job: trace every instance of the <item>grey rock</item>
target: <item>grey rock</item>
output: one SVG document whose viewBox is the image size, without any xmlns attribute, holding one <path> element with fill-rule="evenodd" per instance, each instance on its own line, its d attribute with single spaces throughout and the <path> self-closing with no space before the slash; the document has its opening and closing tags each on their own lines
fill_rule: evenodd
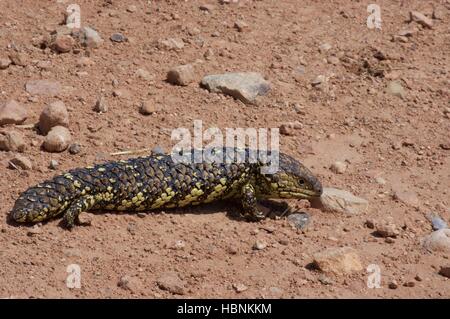
<svg viewBox="0 0 450 319">
<path fill-rule="evenodd" d="M 171 69 L 167 74 L 167 81 L 170 83 L 177 85 L 185 86 L 195 81 L 196 75 L 195 77 L 194 67 L 190 64 L 186 64 L 188 65 L 183 65 L 177 66 Z"/>
<path fill-rule="evenodd" d="M 168 291 L 172 293 L 173 294 L 183 295 L 186 293 L 185 284 L 179 277 L 177 273 L 173 272 L 165 272 L 158 278 L 157 283 L 160 289 Z"/>
<path fill-rule="evenodd" d="M 111 35 L 110 39 L 111 41 L 119 43 L 127 41 L 127 39 L 123 34 L 119 33 L 115 33 Z"/>
<path fill-rule="evenodd" d="M 45 138 L 43 145 L 44 149 L 49 152 L 61 152 L 67 149 L 69 145 L 71 140 L 71 136 L 70 132 L 66 127 L 60 126 L 54 126 L 49 132 Z"/>
<path fill-rule="evenodd" d="M 362 198 L 358 197 L 347 191 L 333 188 L 324 188 L 321 197 L 317 199 L 312 200 L 313 207 L 317 207 L 326 211 L 335 212 L 345 213 L 350 215 L 363 213 L 367 211 L 369 205 L 368 201 Z"/>
<path fill-rule="evenodd" d="M 28 112 L 26 108 L 14 100 L 10 100 L 1 105 L 0 106 L 0 125 L 11 124 L 20 124 L 24 122 L 28 116 Z"/>
<path fill-rule="evenodd" d="M 19 152 L 23 152 L 25 149 L 26 145 L 21 133 L 14 131 L 9 131 L 4 135 L 0 135 L 0 150 L 5 151 Z"/>
<path fill-rule="evenodd" d="M 430 214 L 429 218 L 433 228 L 433 230 L 437 230 L 449 228 L 447 224 L 439 215 L 435 214 Z"/>
<path fill-rule="evenodd" d="M 267 94 L 270 89 L 270 83 L 263 78 L 261 74 L 253 72 L 247 72 L 243 73 L 229 73 L 205 76 L 202 80 L 201 84 L 210 91 L 213 92 L 227 94 L 248 104 L 252 104 L 256 103 L 256 98 Z"/>
<path fill-rule="evenodd" d="M 390 81 L 387 86 L 386 91 L 386 92 L 390 94 L 398 97 L 403 98 L 405 97 L 405 91 L 403 87 L 400 82 L 396 81 Z"/>
<path fill-rule="evenodd" d="M 48 80 L 31 80 L 26 83 L 25 87 L 27 92 L 32 95 L 57 96 L 60 93 L 61 89 L 61 85 L 59 82 Z"/>
<path fill-rule="evenodd" d="M 81 36 L 80 42 L 85 46 L 89 48 L 98 48 L 103 42 L 103 40 L 97 31 L 89 27 L 83 27 L 80 34 Z"/>
<path fill-rule="evenodd" d="M 450 253 L 450 229 L 442 229 L 435 231 L 430 234 L 424 238 L 423 243 L 423 247 L 429 251 L 433 251 Z"/>
<path fill-rule="evenodd" d="M 13 168 L 19 168 L 25 170 L 31 170 L 33 167 L 31 161 L 26 157 L 22 155 L 17 154 L 15 157 L 10 160 L 10 166 Z"/>
<path fill-rule="evenodd" d="M 103 113 L 107 112 L 109 108 L 107 102 L 106 103 L 106 98 L 102 96 L 98 98 L 94 107 L 94 111 L 101 113 Z"/>
<path fill-rule="evenodd" d="M 79 144 L 75 143 L 69 146 L 68 150 L 70 154 L 74 155 L 78 154 L 81 150 L 81 146 Z"/>
<path fill-rule="evenodd" d="M 418 23 L 425 27 L 429 28 L 430 30 L 433 26 L 433 20 L 427 17 L 423 14 L 421 12 L 415 11 L 411 11 L 410 14 L 410 21 L 413 21 Z"/>
<path fill-rule="evenodd" d="M 305 229 L 309 224 L 311 220 L 311 216 L 307 213 L 301 212 L 303 213 L 296 213 L 288 215 L 287 218 L 288 222 L 290 223 L 294 226 L 299 229 Z"/>
<path fill-rule="evenodd" d="M 57 169 L 59 165 L 58 161 L 52 159 L 50 162 L 49 167 L 51 169 L 55 170 Z"/>
<path fill-rule="evenodd" d="M 7 69 L 11 63 L 11 60 L 8 58 L 0 58 L 0 70 Z"/>
</svg>

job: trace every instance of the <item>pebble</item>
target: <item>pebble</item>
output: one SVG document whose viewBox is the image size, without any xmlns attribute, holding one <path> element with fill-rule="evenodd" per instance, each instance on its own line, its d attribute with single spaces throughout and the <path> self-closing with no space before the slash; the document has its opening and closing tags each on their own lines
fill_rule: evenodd
<svg viewBox="0 0 450 319">
<path fill-rule="evenodd" d="M 239 32 L 243 32 L 249 29 L 249 25 L 245 22 L 241 20 L 239 20 L 235 22 L 234 26 Z"/>
<path fill-rule="evenodd" d="M 169 38 L 167 39 L 158 41 L 158 48 L 168 50 L 180 50 L 184 48 L 184 43 L 182 39 L 176 38 Z"/>
<path fill-rule="evenodd" d="M 69 127 L 69 115 L 67 109 L 65 105 L 62 101 L 54 101 L 50 105 L 46 106 L 40 115 L 38 126 L 41 133 L 45 135 L 49 132 L 52 127 L 56 126 L 60 126 Z"/>
<path fill-rule="evenodd" d="M 26 120 L 28 116 L 28 112 L 26 108 L 14 100 L 10 100 L 1 105 L 0 106 L 0 125 L 11 124 L 21 124 Z"/>
<path fill-rule="evenodd" d="M 206 88 L 211 92 L 227 94 L 247 104 L 255 104 L 258 96 L 266 95 L 270 89 L 270 83 L 264 79 L 261 74 L 252 72 L 245 72 L 243 73 L 229 73 L 205 76 L 201 82 L 202 86 Z"/>
<path fill-rule="evenodd" d="M 386 184 L 386 180 L 384 178 L 380 177 L 376 177 L 375 180 L 376 183 L 381 185 L 385 185 Z"/>
<path fill-rule="evenodd" d="M 381 237 L 387 238 L 388 237 L 397 237 L 400 233 L 399 229 L 398 228 L 395 224 L 391 222 L 384 221 L 376 225 L 376 234 Z"/>
<path fill-rule="evenodd" d="M 183 65 L 177 66 L 171 69 L 167 74 L 167 81 L 172 84 L 184 86 L 186 86 L 190 83 L 194 82 L 196 78 L 195 72 L 194 71 L 194 67 L 190 64 L 186 64 L 188 65 Z"/>
<path fill-rule="evenodd" d="M 210 13 L 214 11 L 216 7 L 214 5 L 210 4 L 202 4 L 204 5 L 200 5 L 199 8 L 200 10 L 210 12 Z"/>
<path fill-rule="evenodd" d="M 397 281 L 393 280 L 389 282 L 388 287 L 390 289 L 396 289 L 398 288 L 398 284 Z"/>
<path fill-rule="evenodd" d="M 253 248 L 255 250 L 262 250 L 266 248 L 267 247 L 267 243 L 261 240 L 258 240 L 254 243 Z"/>
<path fill-rule="evenodd" d="M 61 85 L 59 82 L 48 80 L 31 80 L 26 83 L 25 87 L 27 92 L 32 95 L 41 95 L 54 96 L 59 94 L 61 90 Z"/>
<path fill-rule="evenodd" d="M 420 204 L 420 202 L 418 198 L 416 193 L 412 191 L 406 190 L 398 186 L 393 186 L 393 194 L 392 196 L 394 200 L 397 200 L 407 205 L 414 207 L 418 207 Z"/>
<path fill-rule="evenodd" d="M 327 62 L 330 64 L 334 65 L 338 65 L 339 63 L 339 58 L 338 58 L 335 56 L 330 56 L 327 58 Z"/>
<path fill-rule="evenodd" d="M 144 69 L 139 68 L 135 73 L 135 75 L 139 78 L 144 80 L 149 81 L 153 80 L 154 78 L 150 73 L 150 72 Z"/>
<path fill-rule="evenodd" d="M 184 295 L 186 292 L 185 285 L 183 281 L 181 280 L 176 272 L 169 271 L 162 274 L 157 280 L 157 285 L 158 285 L 160 289 L 168 291 L 172 293 L 173 294 Z"/>
<path fill-rule="evenodd" d="M 52 47 L 56 52 L 61 53 L 67 53 L 71 51 L 75 43 L 74 39 L 69 35 L 57 35 L 54 42 L 53 43 Z"/>
<path fill-rule="evenodd" d="M 71 136 L 70 132 L 66 127 L 60 126 L 54 126 L 49 132 L 45 138 L 43 145 L 44 149 L 49 152 L 61 152 L 67 149 L 71 141 Z"/>
<path fill-rule="evenodd" d="M 33 236 L 40 234 L 42 232 L 41 227 L 37 224 L 35 225 L 28 230 L 27 235 L 28 236 L 32 237 Z"/>
<path fill-rule="evenodd" d="M 450 229 L 442 229 L 435 231 L 425 237 L 423 241 L 423 246 L 426 250 L 430 251 L 443 252 L 450 253 Z"/>
<path fill-rule="evenodd" d="M 24 152 L 26 146 L 25 142 L 21 133 L 14 131 L 10 131 L 5 133 L 5 135 L 0 135 L 0 150 L 2 151 L 23 152 Z"/>
<path fill-rule="evenodd" d="M 438 215 L 434 214 L 431 214 L 430 217 L 429 217 L 432 224 L 432 226 L 433 230 L 437 230 L 449 228 L 446 222 Z"/>
<path fill-rule="evenodd" d="M 338 248 L 329 248 L 323 251 L 314 254 L 313 256 L 314 264 L 317 268 L 326 273 L 333 273 L 339 275 L 346 274 L 350 274 L 359 272 L 363 270 L 363 266 L 359 256 L 356 250 L 350 247 L 342 247 Z"/>
<path fill-rule="evenodd" d="M 127 290 L 133 293 L 137 292 L 137 291 L 139 288 L 139 282 L 136 278 L 126 275 L 120 278 L 117 284 L 120 288 Z"/>
<path fill-rule="evenodd" d="M 317 86 L 321 84 L 326 81 L 326 79 L 324 75 L 319 75 L 310 82 L 312 86 Z"/>
<path fill-rule="evenodd" d="M 404 98 L 405 96 L 405 91 L 403 87 L 399 81 L 390 81 L 387 85 L 386 92 L 394 96 L 401 97 L 399 98 Z"/>
<path fill-rule="evenodd" d="M 88 57 L 80 57 L 77 62 L 77 66 L 80 67 L 91 66 L 95 64 L 95 62 L 91 59 Z"/>
<path fill-rule="evenodd" d="M 297 130 L 302 128 L 304 126 L 299 122 L 287 122 L 289 123 L 284 123 L 280 125 L 279 130 L 281 134 L 289 136 L 295 135 L 296 131 Z"/>
<path fill-rule="evenodd" d="M 53 160 L 53 159 L 50 161 L 49 168 L 54 170 L 58 169 L 59 165 L 58 161 L 57 160 Z"/>
<path fill-rule="evenodd" d="M 244 292 L 244 291 L 248 290 L 248 288 L 245 284 L 241 283 L 235 283 L 237 284 L 232 284 L 233 289 L 238 293 Z"/>
<path fill-rule="evenodd" d="M 94 111 L 101 113 L 103 113 L 107 112 L 109 108 L 105 97 L 102 96 L 98 98 L 94 106 Z"/>
<path fill-rule="evenodd" d="M 415 11 L 411 11 L 410 14 L 410 21 L 413 21 L 418 23 L 425 27 L 429 28 L 430 30 L 433 26 L 433 20 L 427 17 L 423 14 L 421 12 Z"/>
<path fill-rule="evenodd" d="M 319 46 L 319 51 L 322 53 L 329 51 L 332 47 L 329 43 L 324 43 Z"/>
<path fill-rule="evenodd" d="M 347 191 L 334 188 L 324 188 L 321 196 L 319 199 L 315 199 L 311 202 L 314 207 L 322 209 L 326 211 L 344 213 L 350 215 L 359 214 L 363 213 L 367 211 L 369 205 L 368 201 L 362 198 L 358 197 Z"/>
<path fill-rule="evenodd" d="M 15 169 L 18 168 L 25 170 L 31 170 L 33 167 L 31 161 L 26 157 L 22 155 L 18 154 L 16 154 L 10 161 L 10 167 L 15 168 Z"/>
<path fill-rule="evenodd" d="M 110 38 L 111 41 L 119 43 L 127 41 L 127 39 L 123 34 L 119 33 L 115 33 L 111 35 Z"/>
<path fill-rule="evenodd" d="M 130 5 L 127 7 L 127 11 L 131 13 L 133 13 L 137 11 L 137 7 L 134 5 Z"/>
<path fill-rule="evenodd" d="M 79 144 L 75 143 L 69 146 L 68 150 L 70 154 L 74 155 L 78 154 L 81 150 L 81 146 Z"/>
<path fill-rule="evenodd" d="M 330 169 L 333 173 L 338 174 L 342 174 L 346 171 L 347 167 L 346 163 L 339 161 L 335 161 L 330 167 Z"/>
<path fill-rule="evenodd" d="M 441 267 L 439 273 L 439 274 L 448 278 L 450 278 L 450 267 Z"/>
<path fill-rule="evenodd" d="M 311 216 L 307 213 L 303 212 L 301 213 L 297 213 L 291 214 L 287 216 L 287 221 L 291 224 L 298 229 L 304 229 L 309 225 L 311 220 Z"/>
<path fill-rule="evenodd" d="M 12 64 L 15 65 L 19 66 L 23 66 L 23 67 L 28 65 L 28 57 L 23 53 L 18 52 L 14 52 L 9 55 L 9 59 L 10 59 Z"/>
<path fill-rule="evenodd" d="M 0 58 L 0 70 L 2 70 L 7 69 L 12 62 L 11 61 L 9 58 Z"/>
<path fill-rule="evenodd" d="M 83 27 L 81 30 L 81 43 L 85 46 L 89 48 L 97 48 L 104 42 L 98 32 L 93 29 L 89 27 Z"/>
<path fill-rule="evenodd" d="M 151 154 L 156 155 L 161 154 L 165 154 L 165 153 L 164 149 L 160 146 L 156 146 L 151 150 Z"/>
<path fill-rule="evenodd" d="M 153 101 L 148 100 L 142 102 L 139 111 L 140 109 L 140 113 L 144 115 L 150 115 L 156 112 L 158 110 L 153 102 Z"/>
</svg>

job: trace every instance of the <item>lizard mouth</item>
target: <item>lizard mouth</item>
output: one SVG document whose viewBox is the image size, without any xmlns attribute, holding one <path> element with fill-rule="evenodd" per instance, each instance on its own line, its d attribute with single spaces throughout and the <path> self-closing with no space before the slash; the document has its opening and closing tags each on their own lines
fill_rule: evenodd
<svg viewBox="0 0 450 319">
<path fill-rule="evenodd" d="M 296 190 L 294 191 L 284 191 L 280 192 L 280 196 L 284 198 L 290 198 L 307 199 L 316 198 L 321 196 L 321 191 L 320 193 L 313 190 L 304 190 L 298 191 L 300 190 Z"/>
</svg>

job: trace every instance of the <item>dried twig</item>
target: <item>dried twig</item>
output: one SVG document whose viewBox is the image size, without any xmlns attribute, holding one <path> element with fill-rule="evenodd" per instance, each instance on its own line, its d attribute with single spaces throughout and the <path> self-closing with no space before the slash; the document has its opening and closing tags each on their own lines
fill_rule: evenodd
<svg viewBox="0 0 450 319">
<path fill-rule="evenodd" d="M 126 155 L 139 153 L 151 151 L 151 149 L 149 148 L 145 148 L 141 149 L 133 150 L 121 151 L 108 154 L 112 156 L 122 155 Z"/>
</svg>

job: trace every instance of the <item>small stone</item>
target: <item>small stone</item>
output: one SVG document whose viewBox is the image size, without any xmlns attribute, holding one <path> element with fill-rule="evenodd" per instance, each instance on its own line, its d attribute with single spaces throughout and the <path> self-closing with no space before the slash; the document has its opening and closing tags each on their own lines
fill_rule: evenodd
<svg viewBox="0 0 450 319">
<path fill-rule="evenodd" d="M 334 65 L 338 65 L 340 60 L 335 56 L 331 56 L 327 57 L 327 62 L 330 64 Z"/>
<path fill-rule="evenodd" d="M 10 100 L 1 105 L 0 106 L 0 125 L 11 124 L 20 124 L 24 122 L 28 117 L 28 113 L 27 109 L 20 104 L 14 100 Z"/>
<path fill-rule="evenodd" d="M 78 144 L 74 143 L 69 146 L 68 150 L 70 154 L 74 155 L 78 154 L 81 150 L 81 146 Z"/>
<path fill-rule="evenodd" d="M 10 167 L 13 168 L 17 169 L 18 168 L 25 170 L 31 170 L 33 167 L 31 161 L 26 157 L 22 155 L 16 154 L 15 157 L 10 160 Z"/>
<path fill-rule="evenodd" d="M 184 45 L 184 43 L 182 39 L 176 38 L 169 38 L 167 39 L 158 41 L 158 48 L 168 50 L 179 50 L 183 49 Z"/>
<path fill-rule="evenodd" d="M 157 283 L 160 289 L 168 291 L 173 294 L 184 295 L 186 292 L 185 286 L 184 282 L 180 279 L 177 273 L 173 272 L 165 272 L 158 278 Z"/>
<path fill-rule="evenodd" d="M 258 96 L 266 95 L 270 89 L 270 83 L 263 78 L 261 74 L 252 72 L 247 72 L 245 73 L 229 73 L 205 76 L 201 82 L 202 86 L 213 92 L 226 94 L 238 99 L 247 104 L 255 104 Z"/>
<path fill-rule="evenodd" d="M 132 235 L 135 235 L 137 230 L 137 226 L 136 223 L 132 222 L 130 223 L 129 223 L 127 227 L 127 231 Z"/>
<path fill-rule="evenodd" d="M 10 131 L 6 133 L 4 134 L 6 135 L 0 135 L 0 150 L 2 151 L 23 152 L 25 151 L 26 145 L 21 133 L 14 131 Z"/>
<path fill-rule="evenodd" d="M 436 231 L 435 231 L 430 234 L 424 238 L 423 243 L 423 247 L 429 251 L 445 252 L 448 253 L 450 252 L 450 229 L 441 229 Z"/>
<path fill-rule="evenodd" d="M 130 5 L 127 7 L 127 11 L 131 13 L 133 13 L 137 11 L 137 7 L 134 5 Z"/>
<path fill-rule="evenodd" d="M 384 178 L 380 177 L 376 177 L 375 180 L 377 184 L 384 185 L 386 184 L 386 180 Z"/>
<path fill-rule="evenodd" d="M 137 70 L 135 74 L 138 78 L 148 81 L 150 81 L 154 79 L 154 77 L 146 70 L 141 68 Z"/>
<path fill-rule="evenodd" d="M 398 288 L 398 284 L 397 281 L 393 280 L 391 281 L 390 281 L 388 285 L 389 289 L 396 289 Z"/>
<path fill-rule="evenodd" d="M 151 150 L 151 154 L 156 155 L 161 154 L 165 154 L 165 153 L 164 149 L 160 146 L 156 146 Z"/>
<path fill-rule="evenodd" d="M 205 51 L 204 55 L 203 55 L 206 60 L 210 60 L 212 59 L 214 55 L 214 51 L 210 48 L 209 48 Z"/>
<path fill-rule="evenodd" d="M 71 136 L 70 132 L 66 127 L 60 126 L 54 126 L 49 132 L 45 138 L 43 145 L 44 149 L 49 152 L 61 152 L 67 149 L 69 145 L 71 140 Z"/>
<path fill-rule="evenodd" d="M 323 274 L 321 274 L 318 279 L 321 284 L 326 285 L 332 285 L 333 283 L 333 281 L 328 277 Z"/>
<path fill-rule="evenodd" d="M 366 220 L 364 224 L 366 227 L 370 229 L 374 229 L 375 227 L 375 222 L 371 220 Z"/>
<path fill-rule="evenodd" d="M 413 36 L 413 35 L 416 31 L 417 30 L 409 29 L 404 29 L 400 31 L 399 31 L 398 35 L 404 37 L 409 37 Z"/>
<path fill-rule="evenodd" d="M 394 223 L 384 221 L 376 225 L 376 233 L 378 236 L 386 238 L 387 237 L 397 237 L 400 233 L 397 226 Z"/>
<path fill-rule="evenodd" d="M 258 240 L 254 243 L 253 248 L 255 250 L 262 250 L 266 248 L 267 247 L 267 243 L 265 243 L 265 242 L 261 240 Z"/>
<path fill-rule="evenodd" d="M 140 108 L 140 113 L 144 115 L 150 115 L 156 112 L 157 110 L 157 109 L 153 101 L 148 100 L 142 102 Z"/>
<path fill-rule="evenodd" d="M 14 52 L 9 55 L 9 59 L 10 59 L 12 64 L 15 65 L 19 66 L 23 66 L 23 67 L 28 65 L 28 58 L 24 53 Z"/>
<path fill-rule="evenodd" d="M 387 237 L 386 239 L 385 237 L 385 242 L 389 244 L 393 244 L 395 243 L 395 239 L 391 237 Z"/>
<path fill-rule="evenodd" d="M 59 94 L 61 90 L 61 85 L 59 82 L 48 80 L 31 80 L 26 83 L 25 87 L 27 92 L 32 95 L 40 95 L 55 96 Z"/>
<path fill-rule="evenodd" d="M 9 58 L 0 58 L 0 70 L 2 70 L 7 69 L 12 62 L 11 61 Z"/>
<path fill-rule="evenodd" d="M 303 126 L 301 123 L 297 122 L 287 122 L 289 123 L 284 123 L 280 125 L 279 130 L 281 134 L 290 136 L 295 135 L 296 131 L 297 130 L 303 128 Z"/>
<path fill-rule="evenodd" d="M 167 81 L 172 84 L 185 86 L 195 81 L 196 76 L 195 75 L 193 66 L 190 64 L 186 64 L 188 65 L 182 65 L 172 68 L 167 74 Z"/>
<path fill-rule="evenodd" d="M 345 274 L 350 274 L 359 272 L 363 270 L 363 267 L 359 256 L 357 252 L 353 248 L 349 247 L 344 247 L 342 248 L 330 248 L 318 253 L 315 253 L 313 256 L 315 266 L 322 271 L 326 273 L 333 273 L 338 275 Z"/>
<path fill-rule="evenodd" d="M 324 53 L 330 50 L 333 47 L 328 43 L 324 43 L 319 46 L 319 51 L 322 53 Z"/>
<path fill-rule="evenodd" d="M 85 46 L 89 48 L 97 48 L 104 42 L 98 32 L 93 29 L 89 27 L 83 27 L 81 30 L 81 43 Z"/>
<path fill-rule="evenodd" d="M 410 14 L 410 21 L 413 21 L 418 23 L 425 27 L 429 28 L 430 30 L 433 26 L 433 20 L 427 17 L 423 14 L 417 11 L 411 11 Z"/>
<path fill-rule="evenodd" d="M 393 199 L 402 202 L 407 205 L 414 207 L 418 207 L 420 204 L 420 202 L 415 192 L 407 190 L 405 190 L 402 188 L 395 186 L 393 188 Z"/>
<path fill-rule="evenodd" d="M 409 282 L 405 282 L 403 285 L 403 286 L 408 287 L 413 287 L 415 286 L 415 282 L 413 281 L 407 281 Z"/>
<path fill-rule="evenodd" d="M 441 143 L 439 146 L 444 150 L 450 150 L 450 143 Z"/>
<path fill-rule="evenodd" d="M 91 59 L 88 57 L 82 57 L 78 59 L 77 64 L 78 67 L 82 67 L 91 66 L 95 64 L 95 62 Z"/>
<path fill-rule="evenodd" d="M 239 20 L 235 22 L 234 26 L 239 32 L 243 32 L 249 29 L 249 25 L 245 22 L 241 20 Z"/>
<path fill-rule="evenodd" d="M 336 174 L 342 174 L 346 171 L 347 167 L 346 163 L 338 161 L 335 161 L 330 167 L 331 171 Z"/>
<path fill-rule="evenodd" d="M 67 53 L 71 51 L 75 43 L 74 39 L 69 35 L 60 35 L 58 36 L 57 36 L 53 44 L 53 48 L 56 52 L 61 53 Z"/>
<path fill-rule="evenodd" d="M 52 159 L 50 162 L 49 167 L 49 168 L 54 170 L 58 169 L 59 164 L 58 161 Z"/>
<path fill-rule="evenodd" d="M 417 274 L 414 279 L 419 282 L 423 281 L 423 280 L 421 276 Z"/>
<path fill-rule="evenodd" d="M 431 214 L 430 218 L 430 222 L 431 220 L 433 230 L 438 230 L 442 229 L 449 228 L 447 224 L 440 216 L 435 214 Z"/>
<path fill-rule="evenodd" d="M 204 5 L 200 5 L 199 8 L 200 10 L 210 12 L 210 13 L 214 11 L 216 7 L 214 5 L 210 4 L 202 4 Z"/>
<path fill-rule="evenodd" d="M 176 241 L 175 242 L 175 243 L 173 247 L 176 250 L 182 250 L 186 247 L 186 243 L 182 240 L 178 240 Z"/>
<path fill-rule="evenodd" d="M 241 283 L 236 283 L 238 284 L 233 284 L 232 286 L 234 290 L 238 293 L 244 292 L 244 291 L 248 290 L 248 288 L 245 284 Z"/>
<path fill-rule="evenodd" d="M 119 33 L 115 33 L 111 35 L 110 40 L 114 42 L 121 43 L 121 42 L 125 42 L 127 39 L 123 34 Z"/>
<path fill-rule="evenodd" d="M 311 85 L 313 86 L 317 86 L 325 82 L 326 80 L 324 75 L 319 75 L 311 81 Z"/>
<path fill-rule="evenodd" d="M 311 216 L 307 213 L 295 213 L 287 216 L 287 221 L 291 224 L 298 229 L 304 229 L 309 225 L 311 218 Z"/>
<path fill-rule="evenodd" d="M 386 91 L 386 92 L 390 94 L 398 97 L 403 98 L 405 97 L 405 91 L 403 87 L 400 82 L 396 81 L 390 81 L 387 86 Z"/>
<path fill-rule="evenodd" d="M 52 66 L 52 65 L 51 61 L 38 61 L 36 65 L 36 67 L 37 67 L 42 70 L 50 70 Z"/>
<path fill-rule="evenodd" d="M 450 267 L 441 267 L 439 273 L 441 275 L 445 277 L 450 278 Z"/>
<path fill-rule="evenodd" d="M 139 288 L 139 282 L 136 278 L 126 275 L 120 278 L 117 284 L 118 286 L 119 287 L 123 289 L 128 290 L 133 293 L 137 292 L 137 291 Z"/>
<path fill-rule="evenodd" d="M 40 226 L 39 225 L 35 225 L 30 229 L 28 230 L 27 235 L 28 236 L 32 237 L 41 233 L 42 231 Z"/>
<path fill-rule="evenodd" d="M 109 108 L 105 97 L 102 96 L 98 98 L 94 106 L 94 111 L 101 113 L 103 113 L 107 112 Z"/>
<path fill-rule="evenodd" d="M 57 101 L 52 103 L 46 107 L 44 109 L 40 115 L 38 126 L 41 133 L 45 135 L 49 132 L 52 127 L 56 126 L 60 126 L 69 127 L 69 115 L 67 109 L 65 105 L 62 101 Z"/>
<path fill-rule="evenodd" d="M 312 200 L 311 203 L 314 207 L 322 209 L 326 211 L 333 212 L 345 213 L 350 215 L 363 213 L 367 211 L 369 205 L 368 201 L 362 198 L 358 197 L 347 191 L 333 188 L 324 188 L 321 197 L 317 199 Z"/>
</svg>

